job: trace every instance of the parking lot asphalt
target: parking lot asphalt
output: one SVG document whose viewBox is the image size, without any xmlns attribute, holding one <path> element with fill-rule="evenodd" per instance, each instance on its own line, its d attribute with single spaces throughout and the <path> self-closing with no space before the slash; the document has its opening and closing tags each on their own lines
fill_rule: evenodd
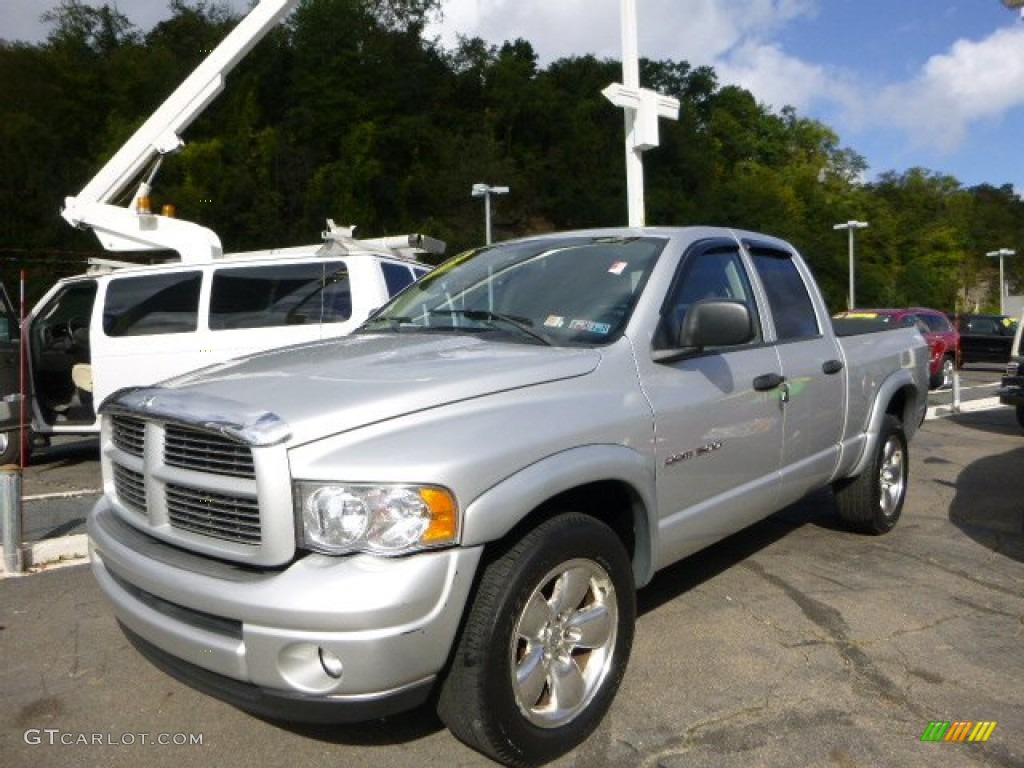
<svg viewBox="0 0 1024 768">
<path fill-rule="evenodd" d="M 927 421 L 913 442 L 910 492 L 900 525 L 884 538 L 853 535 L 837 527 L 831 495 L 824 491 L 663 572 L 642 592 L 636 641 L 622 688 L 602 726 L 583 746 L 552 764 L 558 768 L 788 766 L 1024 766 L 1024 435 L 1007 408 Z M 490 765 L 449 736 L 428 708 L 383 721 L 335 728 L 287 726 L 257 719 L 189 689 L 148 665 L 121 635 L 86 566 L 80 565 L 0 582 L 0 753 L 4 766 L 236 766 L 267 765 L 402 767 Z M 921 741 L 932 722 L 996 723 L 985 742 Z"/>
</svg>

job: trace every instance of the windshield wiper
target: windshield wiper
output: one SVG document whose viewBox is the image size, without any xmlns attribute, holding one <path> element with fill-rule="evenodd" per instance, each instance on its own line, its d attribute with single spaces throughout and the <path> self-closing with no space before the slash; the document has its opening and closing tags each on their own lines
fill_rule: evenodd
<svg viewBox="0 0 1024 768">
<path fill-rule="evenodd" d="M 502 326 L 509 327 L 530 338 L 551 347 L 552 343 L 547 337 L 531 329 L 533 322 L 528 318 L 500 313 L 479 309 L 436 309 L 430 311 L 430 315 L 458 315 L 474 321 L 482 322 L 496 329 Z"/>
<path fill-rule="evenodd" d="M 411 317 L 401 316 L 375 316 L 368 319 L 362 324 L 358 330 L 365 330 L 371 325 L 387 325 L 390 330 L 397 331 L 403 325 L 415 324 L 415 319 Z"/>
</svg>

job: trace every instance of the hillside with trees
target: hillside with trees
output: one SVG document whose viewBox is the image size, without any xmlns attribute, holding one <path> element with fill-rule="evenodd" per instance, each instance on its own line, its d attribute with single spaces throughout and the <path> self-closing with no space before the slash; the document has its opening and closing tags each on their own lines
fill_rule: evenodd
<svg viewBox="0 0 1024 768">
<path fill-rule="evenodd" d="M 449 254 L 483 242 L 481 201 L 470 197 L 471 184 L 481 181 L 510 186 L 513 193 L 494 200 L 495 239 L 561 229 L 626 223 L 621 111 L 603 98 L 600 90 L 621 77 L 620 62 L 585 56 L 560 59 L 542 68 L 529 41 L 518 39 L 494 47 L 479 39 L 462 39 L 454 50 L 422 38 L 427 21 L 439 11 L 439 0 L 306 0 L 230 74 L 226 90 L 186 133 L 186 148 L 163 163 L 153 201 L 175 203 L 179 216 L 213 228 L 231 251 L 315 242 L 328 216 L 368 237 L 418 230 L 449 242 Z M 846 307 L 847 237 L 832 226 L 851 218 L 872 224 L 857 235 L 858 303 L 864 306 L 926 305 L 946 310 L 996 306 L 995 263 L 984 252 L 1006 245 L 1024 248 L 1024 203 L 1009 185 L 965 187 L 955 178 L 923 168 L 888 171 L 865 183 L 866 161 L 827 126 L 787 108 L 773 112 L 744 89 L 720 83 L 713 69 L 674 61 L 641 61 L 641 82 L 681 100 L 680 120 L 661 124 L 662 145 L 645 156 L 647 219 L 650 224 L 706 223 L 762 230 L 792 240 L 813 267 L 833 310 Z M 170 2 L 171 18 L 146 31 L 137 29 L 112 6 L 62 0 L 47 14 L 51 32 L 40 45 L 0 40 L 0 274 L 10 289 L 20 267 L 29 271 L 33 299 L 58 276 L 82 272 L 87 256 L 100 254 L 92 234 L 72 231 L 58 214 L 64 197 L 75 193 L 238 20 L 222 6 L 202 0 Z M 1024 288 L 1024 260 L 1009 259 L 1006 270 L 1011 283 Z"/>
</svg>

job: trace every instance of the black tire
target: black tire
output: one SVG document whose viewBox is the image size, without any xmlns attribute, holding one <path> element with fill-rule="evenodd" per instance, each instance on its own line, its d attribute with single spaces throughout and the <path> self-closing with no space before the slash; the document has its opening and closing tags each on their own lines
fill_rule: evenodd
<svg viewBox="0 0 1024 768">
<path fill-rule="evenodd" d="M 1016 419 L 1020 427 L 1024 428 L 1024 405 L 1016 405 L 1015 410 Z"/>
<path fill-rule="evenodd" d="M 567 512 L 544 522 L 486 565 L 439 695 L 438 714 L 453 734 L 463 742 L 506 766 L 531 766 L 544 763 L 574 748 L 591 734 L 609 708 L 624 674 L 633 640 L 636 608 L 631 563 L 622 543 L 609 527 L 585 515 Z M 564 709 L 559 707 L 559 694 L 567 698 Z"/>
<path fill-rule="evenodd" d="M 854 478 L 836 483 L 834 489 L 838 515 L 842 522 L 852 530 L 872 534 L 882 534 L 891 530 L 899 519 L 905 499 L 909 477 L 909 456 L 906 438 L 900 420 L 888 413 L 883 420 L 871 463 L 865 471 Z"/>
</svg>

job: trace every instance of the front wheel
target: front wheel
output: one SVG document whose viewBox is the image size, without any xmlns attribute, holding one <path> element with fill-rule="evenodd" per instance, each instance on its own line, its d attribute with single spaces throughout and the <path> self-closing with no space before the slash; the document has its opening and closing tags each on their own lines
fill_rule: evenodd
<svg viewBox="0 0 1024 768">
<path fill-rule="evenodd" d="M 900 420 L 888 413 L 884 418 L 875 446 L 875 454 L 869 466 L 857 477 L 838 482 L 833 486 L 839 518 L 852 530 L 874 534 L 886 533 L 894 527 L 901 513 L 907 490 L 909 475 L 909 458 L 907 442 Z"/>
<path fill-rule="evenodd" d="M 533 529 L 486 566 L 440 694 L 437 712 L 456 737 L 505 766 L 533 766 L 549 761 L 579 745 L 595 729 L 612 702 L 624 672 L 632 645 L 635 617 L 635 593 L 629 557 L 615 533 L 604 524 L 585 515 L 566 512 Z"/>
</svg>

